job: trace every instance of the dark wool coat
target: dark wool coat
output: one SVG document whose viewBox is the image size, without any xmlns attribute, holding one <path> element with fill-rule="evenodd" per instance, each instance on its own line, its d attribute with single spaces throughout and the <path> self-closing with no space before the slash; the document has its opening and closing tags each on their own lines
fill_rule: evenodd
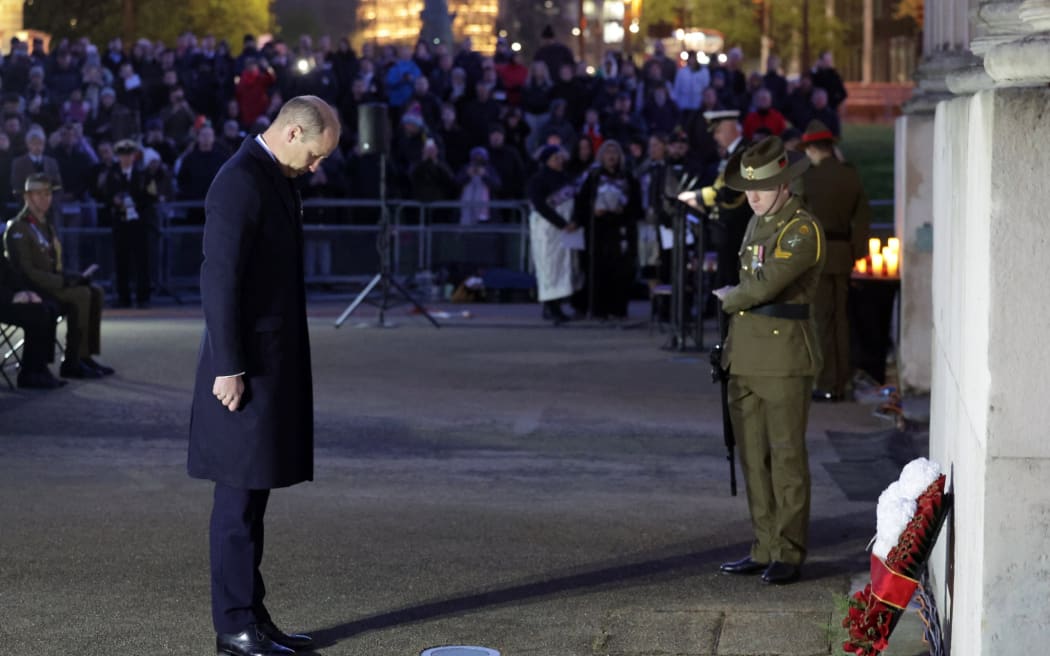
<svg viewBox="0 0 1050 656">
<path fill-rule="evenodd" d="M 205 321 L 191 414 L 188 466 L 189 475 L 244 489 L 271 489 L 313 479 L 313 421 L 312 380 L 306 314 L 302 251 L 301 201 L 291 182 L 256 139 L 248 139 L 218 173 L 205 200 L 204 260 L 201 270 L 201 292 Z M 215 377 L 244 372 L 245 394 L 240 410 L 231 413 L 212 394 Z"/>
</svg>

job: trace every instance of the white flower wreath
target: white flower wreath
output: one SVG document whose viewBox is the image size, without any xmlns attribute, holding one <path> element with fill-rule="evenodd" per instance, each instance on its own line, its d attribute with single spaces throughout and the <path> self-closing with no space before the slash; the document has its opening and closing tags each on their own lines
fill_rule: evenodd
<svg viewBox="0 0 1050 656">
<path fill-rule="evenodd" d="M 880 558 L 885 560 L 890 552 L 897 544 L 901 535 L 915 514 L 917 508 L 916 499 L 940 476 L 941 470 L 938 464 L 925 458 L 918 458 L 905 466 L 898 480 L 888 486 L 879 497 L 876 511 L 877 531 L 873 541 L 872 552 Z"/>
</svg>

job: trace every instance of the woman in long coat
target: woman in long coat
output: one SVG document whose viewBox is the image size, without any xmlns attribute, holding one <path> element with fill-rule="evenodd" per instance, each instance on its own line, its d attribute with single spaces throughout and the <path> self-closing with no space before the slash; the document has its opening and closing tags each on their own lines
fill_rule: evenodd
<svg viewBox="0 0 1050 656">
<path fill-rule="evenodd" d="M 642 215 L 639 183 L 624 165 L 626 160 L 622 147 L 614 139 L 603 143 L 597 154 L 598 165 L 586 176 L 577 194 L 573 215 L 573 222 L 586 228 L 587 242 L 583 266 L 587 276 L 587 293 L 581 301 L 592 317 L 626 319 L 631 290 L 635 277 L 637 238 L 637 223 Z"/>
</svg>

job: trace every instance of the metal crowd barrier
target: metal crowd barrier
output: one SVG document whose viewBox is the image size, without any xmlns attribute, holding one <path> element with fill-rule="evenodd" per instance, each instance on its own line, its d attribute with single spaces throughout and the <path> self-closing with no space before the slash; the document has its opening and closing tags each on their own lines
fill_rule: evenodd
<svg viewBox="0 0 1050 656">
<path fill-rule="evenodd" d="M 492 201 L 487 204 L 465 204 L 457 202 L 424 203 L 410 200 L 388 199 L 392 272 L 405 277 L 424 272 L 435 274 L 442 270 L 468 275 L 475 269 L 505 269 L 515 273 L 532 274 L 527 201 Z M 309 199 L 304 202 L 304 253 L 307 285 L 317 286 L 367 283 L 379 269 L 380 202 L 376 199 Z M 153 281 L 159 293 L 177 297 L 197 292 L 202 255 L 203 201 L 180 201 L 157 204 L 154 217 L 149 220 L 149 247 Z M 114 264 L 111 227 L 98 225 L 101 209 L 95 202 L 63 204 L 57 208 L 66 271 L 83 271 L 90 263 L 100 266 L 93 279 L 108 289 L 113 285 Z M 461 226 L 460 213 L 478 209 L 486 205 L 489 221 Z M 893 223 L 872 223 L 873 233 L 893 232 Z M 872 208 L 892 207 L 892 200 L 872 200 Z M 19 208 L 8 207 L 8 217 L 13 216 Z"/>
<path fill-rule="evenodd" d="M 463 274 L 475 268 L 502 268 L 527 274 L 531 268 L 528 247 L 528 204 L 524 201 L 492 201 L 488 203 L 467 204 L 452 202 L 430 203 L 393 199 L 387 201 L 392 272 L 400 277 L 458 267 Z M 304 258 L 307 285 L 359 284 L 370 280 L 379 269 L 380 203 L 377 199 L 309 199 L 304 201 Z M 159 293 L 176 296 L 197 291 L 202 254 L 203 201 L 177 201 L 157 204 L 152 218 L 148 218 L 151 275 Z M 99 205 L 90 203 L 66 203 L 56 209 L 66 271 L 83 271 L 90 263 L 100 266 L 93 279 L 108 289 L 113 286 L 114 262 L 111 227 L 99 225 Z M 486 208 L 490 220 L 472 225 L 460 225 L 461 212 Z M 8 215 L 13 215 L 18 208 L 9 208 Z"/>
</svg>

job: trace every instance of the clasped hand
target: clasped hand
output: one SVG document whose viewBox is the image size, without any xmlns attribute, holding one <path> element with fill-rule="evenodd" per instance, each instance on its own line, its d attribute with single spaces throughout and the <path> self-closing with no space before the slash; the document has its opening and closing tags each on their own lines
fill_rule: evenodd
<svg viewBox="0 0 1050 656">
<path fill-rule="evenodd" d="M 243 375 L 236 376 L 216 377 L 213 387 L 213 394 L 221 404 L 232 412 L 237 410 L 240 406 L 244 393 L 245 386 L 243 380 Z"/>
</svg>

